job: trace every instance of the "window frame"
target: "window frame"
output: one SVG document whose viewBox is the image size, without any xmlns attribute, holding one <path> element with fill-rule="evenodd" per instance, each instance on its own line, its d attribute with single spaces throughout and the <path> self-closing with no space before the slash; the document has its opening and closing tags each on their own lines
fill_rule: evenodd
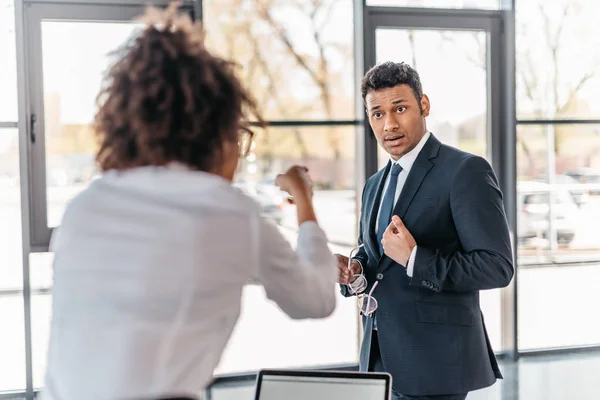
<svg viewBox="0 0 600 400">
<path fill-rule="evenodd" d="M 25 84 L 24 119 L 20 130 L 26 132 L 26 157 L 28 166 L 27 177 L 28 186 L 29 234 L 28 241 L 32 252 L 46 252 L 49 248 L 52 233 L 55 228 L 48 225 L 48 215 L 45 120 L 43 76 L 42 33 L 41 29 L 43 20 L 83 22 L 129 22 L 134 18 L 144 13 L 145 5 L 140 3 L 129 3 L 116 5 L 115 2 L 107 0 L 93 1 L 65 2 L 70 4 L 58 4 L 44 1 L 28 4 L 24 9 L 24 44 L 27 63 L 18 67 L 25 70 Z M 181 9 L 194 16 L 195 12 L 194 6 L 188 0 Z M 160 0 L 156 6 L 163 6 L 169 2 Z"/>
<path fill-rule="evenodd" d="M 527 119 L 517 120 L 515 124 L 517 128 L 521 126 L 526 127 L 534 126 L 544 128 L 547 142 L 548 148 L 555 148 L 556 134 L 556 128 L 562 126 L 593 125 L 600 125 L 600 119 L 541 119 Z M 540 193 L 548 195 L 549 201 L 549 235 L 551 238 L 550 250 L 552 254 L 556 249 L 556 233 L 552 222 L 554 218 L 552 210 L 560 202 L 557 196 L 555 185 L 557 185 L 556 178 L 556 153 L 553 151 L 546 154 L 546 164 L 549 190 Z M 529 267 L 533 266 L 558 265 L 578 265 L 583 262 L 575 258 L 561 261 L 554 260 L 550 261 L 541 261 L 533 264 L 527 263 L 526 264 L 516 263 L 517 270 L 522 265 Z M 593 183 L 580 183 L 576 187 L 581 190 L 600 190 L 599 184 Z M 596 264 L 600 262 L 600 255 L 593 258 L 586 258 L 584 263 Z M 517 189 L 517 195 L 522 194 Z M 518 152 L 515 151 L 515 157 Z"/>
<path fill-rule="evenodd" d="M 354 103 L 353 113 L 350 118 L 314 119 L 307 118 L 291 119 L 267 119 L 263 122 L 267 128 L 301 128 L 338 127 L 354 127 L 354 135 L 350 139 L 354 141 L 355 155 L 355 188 L 356 216 L 355 237 L 358 237 L 358 221 L 360 214 L 362 189 L 366 180 L 364 173 L 365 154 L 364 105 L 360 96 L 360 81 L 363 74 L 362 57 L 364 50 L 361 29 L 363 22 L 363 12 L 366 7 L 363 3 L 364 0 L 347 0 L 352 2 L 354 29 L 353 27 L 352 49 L 353 55 L 352 59 Z M 228 386 L 232 376 L 242 376 L 244 380 L 255 373 L 251 371 L 236 373 L 225 373 L 215 374 L 216 381 L 222 381 Z M 361 317 L 357 311 L 355 316 L 358 322 L 357 331 L 351 334 L 356 334 L 357 344 L 355 350 L 358 358 L 363 334 L 360 321 Z M 207 18 L 202 5 L 211 0 L 197 0 L 197 16 L 202 22 Z M 358 369 L 358 364 L 345 365 L 320 366 L 316 369 Z M 329 244 L 344 246 L 351 244 L 332 241 L 330 239 Z M 207 394 L 210 398 L 211 388 L 207 388 Z M 257 127 L 262 124 L 251 123 Z"/>
</svg>

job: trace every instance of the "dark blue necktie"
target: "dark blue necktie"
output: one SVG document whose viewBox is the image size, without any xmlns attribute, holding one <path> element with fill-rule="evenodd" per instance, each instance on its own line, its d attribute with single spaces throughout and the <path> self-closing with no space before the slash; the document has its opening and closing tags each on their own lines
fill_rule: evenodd
<svg viewBox="0 0 600 400">
<path fill-rule="evenodd" d="M 396 192 L 398 177 L 403 168 L 395 162 L 391 167 L 389 183 L 383 198 L 379 212 L 378 219 L 377 237 L 380 253 L 383 256 L 383 248 L 381 241 L 384 233 L 390 223 L 394 206 L 395 192 Z"/>
</svg>

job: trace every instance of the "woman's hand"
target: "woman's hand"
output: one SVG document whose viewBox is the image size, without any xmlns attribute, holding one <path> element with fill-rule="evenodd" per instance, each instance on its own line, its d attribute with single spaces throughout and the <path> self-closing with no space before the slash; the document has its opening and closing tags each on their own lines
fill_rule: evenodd
<svg viewBox="0 0 600 400">
<path fill-rule="evenodd" d="M 300 166 L 292 166 L 286 173 L 278 175 L 275 180 L 275 184 L 282 190 L 288 192 L 292 197 L 287 201 L 296 205 L 297 209 L 298 225 L 308 221 L 317 221 L 312 202 L 312 182 L 308 174 L 308 168 Z"/>
<path fill-rule="evenodd" d="M 312 181 L 308 173 L 308 168 L 301 166 L 292 166 L 283 174 L 278 175 L 275 180 L 275 184 L 282 190 L 290 194 L 293 198 L 298 197 L 302 197 L 312 201 Z"/>
</svg>

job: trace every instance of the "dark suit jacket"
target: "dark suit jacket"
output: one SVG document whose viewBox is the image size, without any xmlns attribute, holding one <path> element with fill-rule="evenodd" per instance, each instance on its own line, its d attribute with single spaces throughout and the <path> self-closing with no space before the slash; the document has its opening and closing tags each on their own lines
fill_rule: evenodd
<svg viewBox="0 0 600 400">
<path fill-rule="evenodd" d="M 492 385 L 501 375 L 487 335 L 479 303 L 479 290 L 508 286 L 514 273 L 509 230 L 497 179 L 487 160 L 445 145 L 431 135 L 412 167 L 394 210 L 418 243 L 412 278 L 408 277 L 406 269 L 386 256 L 380 257 L 375 231 L 375 223 L 385 180 L 391 164 L 368 179 L 363 192 L 359 242 L 366 244 L 355 257 L 363 264 L 370 289 L 375 280 L 380 282 L 372 295 L 379 301 L 376 314 L 380 349 L 384 368 L 393 376 L 393 388 L 400 393 L 410 395 L 460 394 Z M 363 317 L 364 336 L 360 358 L 361 370 L 367 370 L 373 319 Z M 342 294 L 350 296 L 346 286 L 341 286 Z"/>
</svg>

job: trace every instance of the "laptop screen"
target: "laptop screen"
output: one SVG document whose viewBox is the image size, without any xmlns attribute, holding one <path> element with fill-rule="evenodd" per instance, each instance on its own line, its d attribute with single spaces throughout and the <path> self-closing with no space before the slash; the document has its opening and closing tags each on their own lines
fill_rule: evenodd
<svg viewBox="0 0 600 400">
<path fill-rule="evenodd" d="M 387 400 L 389 391 L 389 380 L 385 375 L 379 374 L 339 373 L 334 372 L 326 373 L 314 373 L 312 377 L 309 373 L 295 373 L 291 371 L 285 373 L 279 372 L 275 374 L 263 373 L 258 383 L 256 400 L 330 400 L 334 399 L 355 400 Z"/>
</svg>

